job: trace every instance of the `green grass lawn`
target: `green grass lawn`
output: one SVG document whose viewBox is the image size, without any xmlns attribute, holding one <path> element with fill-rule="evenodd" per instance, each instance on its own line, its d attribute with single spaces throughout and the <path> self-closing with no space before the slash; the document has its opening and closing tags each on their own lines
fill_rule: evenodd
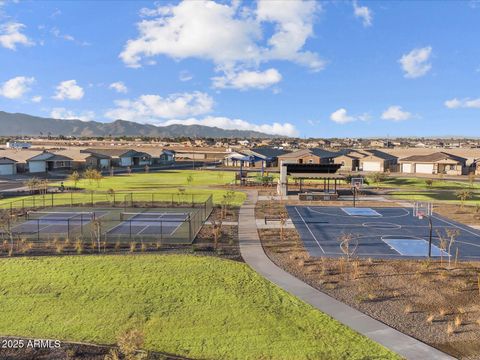
<svg viewBox="0 0 480 360">
<path fill-rule="evenodd" d="M 454 191 L 441 191 L 430 190 L 426 191 L 394 191 L 389 194 L 393 199 L 406 200 L 423 201 L 436 202 L 447 202 L 451 203 L 460 204 L 461 202 L 456 195 Z M 475 192 L 471 199 L 465 201 L 464 204 L 467 205 L 480 205 L 480 193 Z"/>
<path fill-rule="evenodd" d="M 371 186 L 382 188 L 401 188 L 422 189 L 426 189 L 430 188 L 426 184 L 426 180 L 429 178 L 411 178 L 393 177 L 389 177 L 383 181 L 378 183 L 374 183 L 370 182 Z M 467 181 L 450 181 L 439 179 L 433 179 L 432 189 L 449 189 L 456 190 L 468 188 L 469 189 L 480 189 L 480 183 L 471 183 Z"/>
<path fill-rule="evenodd" d="M 146 349 L 178 354 L 194 358 L 213 359 L 394 359 L 398 357 L 377 344 L 347 328 L 265 280 L 244 264 L 215 258 L 183 255 L 127 255 L 123 256 L 90 256 L 0 259 L 0 306 L 2 313 L 0 320 L 0 334 L 114 344 L 118 334 L 127 329 L 137 328 L 144 332 Z"/>
<path fill-rule="evenodd" d="M 212 193 L 214 203 L 220 204 L 227 190 L 212 188 L 216 186 L 223 186 L 234 181 L 235 176 L 234 172 L 188 170 L 167 170 L 153 173 L 137 173 L 128 175 L 106 176 L 99 183 L 83 179 L 77 183 L 77 187 L 85 190 L 85 193 L 74 193 L 74 203 L 90 203 L 92 198 L 91 191 L 96 192 L 93 196 L 94 202 L 107 202 L 112 199 L 104 193 L 111 189 L 118 193 L 133 192 L 140 193 L 134 197 L 140 201 L 150 201 L 152 193 L 156 194 L 155 200 L 172 199 L 169 195 L 162 197 L 161 194 L 178 194 L 180 188 L 186 188 L 186 200 L 189 194 L 199 194 L 202 202 Z M 0 206 L 6 206 L 12 201 L 17 201 L 16 205 L 21 206 L 20 200 L 25 199 L 31 207 L 33 203 L 31 195 L 0 200 Z M 55 194 L 54 206 L 67 205 L 71 203 L 71 194 Z M 246 195 L 241 192 L 235 192 L 235 196 L 231 204 L 238 206 L 244 202 Z M 43 196 L 36 196 L 36 205 L 43 203 Z M 74 186 L 73 182 L 65 181 L 65 186 Z M 50 199 L 47 195 L 46 205 L 51 205 Z M 123 201 L 120 193 L 116 200 Z M 61 183 L 54 183 L 53 186 L 59 186 Z M 190 175 L 192 180 L 188 182 Z"/>
</svg>

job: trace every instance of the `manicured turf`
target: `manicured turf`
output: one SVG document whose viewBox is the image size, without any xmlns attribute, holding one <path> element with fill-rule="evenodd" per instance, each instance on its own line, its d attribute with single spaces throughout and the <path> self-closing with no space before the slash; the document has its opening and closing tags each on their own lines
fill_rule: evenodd
<svg viewBox="0 0 480 360">
<path fill-rule="evenodd" d="M 392 198 L 402 200 L 426 201 L 433 202 L 446 202 L 454 204 L 461 204 L 461 202 L 458 198 L 454 191 L 440 191 L 431 190 L 427 191 L 392 191 L 390 194 Z M 466 205 L 475 205 L 480 204 L 480 193 L 474 191 L 472 198 L 463 202 Z"/>
<path fill-rule="evenodd" d="M 377 344 L 343 326 L 263 279 L 244 264 L 215 258 L 180 255 L 127 255 L 123 256 L 96 256 L 56 257 L 4 259 L 0 261 L 0 306 L 2 313 L 0 320 L 0 334 L 97 342 L 110 344 L 115 342 L 117 334 L 123 330 L 134 327 L 144 331 L 146 348 L 205 359 L 393 359 L 398 357 Z"/>
<path fill-rule="evenodd" d="M 150 201 L 152 192 L 157 195 L 154 199 L 158 201 L 162 200 L 169 201 L 170 195 L 162 198 L 160 194 L 178 194 L 180 188 L 185 188 L 185 201 L 189 201 L 188 194 L 197 194 L 204 195 L 201 201 L 205 201 L 209 194 L 213 194 L 213 201 L 218 204 L 222 202 L 223 198 L 227 190 L 222 189 L 208 188 L 211 186 L 222 186 L 234 182 L 235 172 L 179 170 L 171 170 L 152 173 L 137 173 L 128 175 L 106 176 L 98 183 L 94 181 L 82 180 L 78 182 L 77 187 L 85 190 L 85 193 L 74 193 L 74 203 L 90 203 L 92 199 L 91 191 L 99 193 L 93 195 L 94 202 L 106 202 L 111 201 L 111 196 L 106 195 L 106 192 L 111 189 L 118 193 L 125 192 L 131 192 L 140 193 L 134 198 L 140 201 Z M 67 193 L 63 194 L 55 194 L 55 200 L 54 205 L 59 206 L 71 204 L 71 195 Z M 32 196 L 24 196 L 0 200 L 0 206 L 15 201 L 26 199 L 28 202 L 28 206 L 32 206 Z M 235 196 L 231 204 L 238 206 L 242 204 L 246 197 L 244 193 L 240 192 L 235 192 Z M 36 205 L 43 204 L 43 197 L 37 196 Z M 65 186 L 74 186 L 73 182 L 65 181 Z M 116 201 L 124 201 L 119 194 Z M 47 199 L 46 205 L 51 206 L 50 198 Z M 192 178 L 192 183 L 187 182 L 190 175 Z M 61 183 L 57 183 L 52 186 L 59 186 Z M 21 202 L 16 204 L 20 206 Z M 142 196 L 140 192 L 144 193 Z"/>
<path fill-rule="evenodd" d="M 451 189 L 455 190 L 464 189 L 480 189 L 480 183 L 477 182 L 471 183 L 467 181 L 451 181 L 439 179 L 432 178 L 433 182 L 431 187 L 427 187 L 426 181 L 431 178 L 411 178 L 393 177 L 389 177 L 381 182 L 375 183 L 370 180 L 370 185 L 375 187 L 386 188 L 407 188 L 421 190 L 432 188 L 433 189 Z"/>
</svg>

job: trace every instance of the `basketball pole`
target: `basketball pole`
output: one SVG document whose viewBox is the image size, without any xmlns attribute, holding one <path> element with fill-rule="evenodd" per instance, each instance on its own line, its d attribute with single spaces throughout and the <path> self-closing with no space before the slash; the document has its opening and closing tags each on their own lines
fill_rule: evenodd
<svg viewBox="0 0 480 360">
<path fill-rule="evenodd" d="M 429 256 L 428 254 L 429 260 L 431 257 L 432 244 L 433 230 L 433 226 L 432 222 L 431 215 L 428 216 L 429 224 Z"/>
<path fill-rule="evenodd" d="M 355 209 L 356 205 L 356 188 L 357 187 L 353 186 L 353 206 Z"/>
</svg>

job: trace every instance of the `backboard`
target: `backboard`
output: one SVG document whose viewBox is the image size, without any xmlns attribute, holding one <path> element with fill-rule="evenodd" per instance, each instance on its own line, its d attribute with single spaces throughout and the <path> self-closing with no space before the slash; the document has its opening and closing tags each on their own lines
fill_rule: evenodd
<svg viewBox="0 0 480 360">
<path fill-rule="evenodd" d="M 414 207 L 412 212 L 413 216 L 422 219 L 425 217 L 429 217 L 432 215 L 433 209 L 433 204 L 430 202 L 415 202 Z"/>
</svg>

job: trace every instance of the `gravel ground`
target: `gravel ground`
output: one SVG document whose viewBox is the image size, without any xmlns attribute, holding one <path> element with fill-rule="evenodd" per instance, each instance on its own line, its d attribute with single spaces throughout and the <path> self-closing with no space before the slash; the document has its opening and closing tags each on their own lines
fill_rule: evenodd
<svg viewBox="0 0 480 360">
<path fill-rule="evenodd" d="M 464 263 L 452 264 L 452 269 L 448 269 L 447 263 L 407 260 L 390 261 L 376 260 L 357 260 L 309 258 L 294 228 L 285 230 L 284 240 L 280 240 L 279 230 L 259 230 L 263 246 L 268 256 L 279 266 L 313 286 L 375 318 L 399 330 L 431 345 L 462 359 L 480 359 L 480 263 Z"/>
</svg>

